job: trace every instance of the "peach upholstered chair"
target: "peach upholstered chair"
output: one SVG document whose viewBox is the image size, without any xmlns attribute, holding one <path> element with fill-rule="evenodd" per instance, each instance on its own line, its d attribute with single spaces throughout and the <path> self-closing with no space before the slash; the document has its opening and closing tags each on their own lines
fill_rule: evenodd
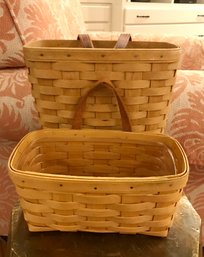
<svg viewBox="0 0 204 257">
<path fill-rule="evenodd" d="M 23 45 L 33 40 L 44 39 L 67 39 L 76 38 L 79 33 L 85 32 L 85 26 L 84 24 L 79 1 L 61 0 L 0 0 L 0 235 L 7 235 L 8 231 L 11 209 L 17 198 L 14 186 L 8 176 L 7 164 L 10 153 L 19 140 L 27 133 L 32 130 L 40 128 L 37 114 L 31 94 L 31 87 L 28 81 L 27 72 L 24 61 L 22 49 Z M 182 52 L 182 56 L 171 103 L 165 132 L 179 140 L 186 152 L 191 166 L 189 181 L 185 191 L 193 205 L 204 221 L 204 40 L 194 37 L 166 35 L 136 34 L 132 36 L 134 40 L 168 41 L 181 46 Z M 91 33 L 92 39 L 117 39 L 120 33 Z"/>
</svg>

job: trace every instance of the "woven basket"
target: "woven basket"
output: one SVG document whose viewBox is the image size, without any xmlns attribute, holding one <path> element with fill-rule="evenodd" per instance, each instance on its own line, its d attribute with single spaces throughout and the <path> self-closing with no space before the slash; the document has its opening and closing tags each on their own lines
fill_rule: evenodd
<svg viewBox="0 0 204 257">
<path fill-rule="evenodd" d="M 73 41 L 38 41 L 24 47 L 26 62 L 30 72 L 29 78 L 32 84 L 33 92 L 40 115 L 42 126 L 62 129 L 45 129 L 30 133 L 21 140 L 12 153 L 9 160 L 9 174 L 16 187 L 28 226 L 30 231 L 47 231 L 51 230 L 100 232 L 139 233 L 156 236 L 166 236 L 172 223 L 177 203 L 182 195 L 182 191 L 187 182 L 189 170 L 186 155 L 178 142 L 168 136 L 151 133 L 138 133 L 104 130 L 104 128 L 128 131 L 162 131 L 173 84 L 180 50 L 175 46 L 167 43 L 129 42 L 129 36 L 121 36 L 117 42 L 109 41 L 91 41 L 88 36 Z M 102 130 L 78 130 L 82 128 L 99 128 Z M 126 45 L 127 49 L 120 49 Z M 91 49 L 93 43 L 95 48 Z M 73 129 L 68 130 L 62 127 Z"/>
<path fill-rule="evenodd" d="M 80 40 L 46 40 L 33 42 L 24 46 L 24 53 L 27 67 L 29 68 L 29 78 L 32 85 L 32 91 L 40 117 L 41 123 L 44 128 L 70 128 L 72 123 L 73 115 L 76 106 L 80 99 L 93 87 L 101 81 L 111 81 L 126 105 L 133 131 L 141 132 L 145 131 L 162 132 L 164 127 L 173 85 L 175 81 L 175 75 L 180 55 L 180 48 L 172 44 L 163 42 L 135 42 L 129 41 L 130 37 L 127 34 L 120 36 L 118 42 L 112 41 L 95 41 L 91 42 L 88 36 L 84 37 L 79 37 Z M 119 114 L 119 110 L 115 99 L 110 91 L 102 86 L 88 97 L 82 123 L 82 128 L 93 128 L 121 130 L 121 122 Z"/>
<path fill-rule="evenodd" d="M 78 130 L 56 129 L 44 129 L 27 134 L 15 148 L 9 160 L 10 176 L 16 186 L 17 192 L 20 197 L 20 202 L 30 231 L 50 231 L 48 230 L 101 232 L 137 233 L 165 237 L 172 223 L 177 203 L 181 197 L 183 188 L 186 184 L 188 177 L 188 164 L 186 156 L 178 142 L 171 138 L 161 134 L 128 132 L 104 130 Z"/>
<path fill-rule="evenodd" d="M 24 137 L 14 150 L 9 160 L 10 175 L 16 187 L 24 213 L 30 231 L 58 230 L 67 231 L 113 232 L 128 233 L 140 233 L 158 236 L 166 236 L 171 225 L 176 207 L 188 178 L 188 164 L 186 156 L 182 148 L 176 140 L 164 135 L 157 135 L 153 133 L 140 133 L 104 130 L 44 129 L 39 131 L 33 132 Z M 117 100 L 124 130 L 132 130 L 129 118 L 121 97 L 117 93 L 113 85 L 105 83 L 106 89 L 111 89 Z M 73 117 L 73 128 L 81 129 L 84 108 L 88 95 L 78 104 Z M 98 90 L 96 86 L 93 90 Z"/>
</svg>

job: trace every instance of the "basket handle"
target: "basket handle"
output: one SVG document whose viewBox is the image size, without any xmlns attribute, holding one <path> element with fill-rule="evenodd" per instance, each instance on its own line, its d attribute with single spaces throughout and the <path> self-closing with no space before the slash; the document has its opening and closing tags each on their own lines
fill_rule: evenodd
<svg viewBox="0 0 204 257">
<path fill-rule="evenodd" d="M 114 47 L 115 48 L 119 49 L 120 48 L 126 48 L 128 44 L 129 41 L 132 41 L 131 35 L 127 33 L 123 33 L 125 34 L 120 34 L 120 35 Z M 93 42 L 92 41 L 89 35 L 87 34 L 79 34 L 77 39 L 81 42 L 83 47 L 86 48 L 94 48 Z"/>
<path fill-rule="evenodd" d="M 94 48 L 92 41 L 89 35 L 87 34 L 79 34 L 77 40 L 81 40 L 79 41 L 81 42 L 83 47 L 86 48 Z"/>
<path fill-rule="evenodd" d="M 132 38 L 130 34 L 128 33 L 124 33 L 126 34 L 120 34 L 120 35 L 114 47 L 115 48 L 126 48 L 130 40 L 131 42 L 132 40 Z"/>
<path fill-rule="evenodd" d="M 120 112 L 122 124 L 122 127 L 123 131 L 132 131 L 131 126 L 130 120 L 128 116 L 128 114 L 122 99 L 120 95 L 118 93 L 116 89 L 111 81 L 107 81 L 103 80 L 105 81 L 97 81 L 95 85 L 91 88 L 82 96 L 81 96 L 79 100 L 73 117 L 72 128 L 73 129 L 79 129 L 81 128 L 83 112 L 84 112 L 85 108 L 86 101 L 89 95 L 103 85 L 105 87 L 113 92 L 117 100 Z"/>
</svg>

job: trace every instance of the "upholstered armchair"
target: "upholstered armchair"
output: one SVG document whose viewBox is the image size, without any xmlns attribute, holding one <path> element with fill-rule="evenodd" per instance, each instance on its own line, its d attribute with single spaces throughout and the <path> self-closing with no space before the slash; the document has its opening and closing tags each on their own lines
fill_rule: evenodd
<svg viewBox="0 0 204 257">
<path fill-rule="evenodd" d="M 9 225 L 11 210 L 17 198 L 14 186 L 11 181 L 8 175 L 7 163 L 10 153 L 19 140 L 28 132 L 40 128 L 37 112 L 34 105 L 34 100 L 31 94 L 31 86 L 28 80 L 27 71 L 24 60 L 22 48 L 24 44 L 34 40 L 43 39 L 67 39 L 76 38 L 78 34 L 86 32 L 82 14 L 80 4 L 77 0 L 73 1 L 65 0 L 0 0 L 0 235 L 7 235 Z M 177 139 L 183 146 L 187 154 L 191 168 L 189 181 L 185 191 L 191 202 L 204 221 L 204 112 L 204 40 L 194 37 L 181 37 L 170 35 L 134 34 L 133 40 L 167 41 L 179 45 L 182 50 L 182 55 L 169 111 L 165 132 Z M 119 32 L 112 33 L 91 33 L 92 39 L 118 39 Z"/>
</svg>

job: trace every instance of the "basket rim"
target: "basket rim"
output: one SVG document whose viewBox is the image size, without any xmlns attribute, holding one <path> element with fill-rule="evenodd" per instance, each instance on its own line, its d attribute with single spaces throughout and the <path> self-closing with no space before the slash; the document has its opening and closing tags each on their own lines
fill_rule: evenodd
<svg viewBox="0 0 204 257">
<path fill-rule="evenodd" d="M 38 41 L 34 41 L 23 46 L 23 50 L 25 57 L 26 61 L 43 61 L 43 62 L 56 60 L 54 61 L 71 61 L 102 62 L 111 62 L 115 63 L 120 62 L 146 61 L 171 63 L 173 62 L 177 62 L 180 57 L 181 52 L 181 48 L 178 46 L 170 43 L 164 42 L 139 41 L 140 45 L 135 45 L 139 42 L 133 41 L 130 43 L 136 46 L 135 47 L 121 48 L 113 48 L 116 41 L 110 41 L 112 46 L 98 46 L 95 48 L 84 48 L 75 42 L 77 40 L 40 40 Z M 156 48 L 154 44 L 159 45 Z M 142 43 L 144 45 L 142 48 Z"/>
<path fill-rule="evenodd" d="M 111 45 L 106 47 L 98 46 L 95 48 L 84 48 L 76 42 L 78 40 L 37 40 L 39 41 L 34 41 L 23 46 L 23 50 L 25 57 L 26 61 L 51 61 L 55 60 L 68 61 L 75 61 L 102 62 L 100 61 L 106 62 L 106 61 L 115 63 L 120 62 L 146 61 L 171 63 L 173 62 L 177 62 L 181 52 L 181 47 L 167 42 L 140 41 L 133 41 L 130 43 L 134 46 L 131 47 L 131 45 L 127 48 L 113 48 L 116 41 L 109 41 Z M 106 42 L 107 45 L 107 41 L 98 40 L 97 42 Z M 158 47 L 155 46 L 158 44 Z"/>
<path fill-rule="evenodd" d="M 39 130 L 30 132 L 23 137 L 16 146 L 13 150 L 9 158 L 8 163 L 9 172 L 12 177 L 12 174 L 18 175 L 22 174 L 27 177 L 44 178 L 57 181 L 58 179 L 60 182 L 67 181 L 71 181 L 75 182 L 83 180 L 85 182 L 100 182 L 104 181 L 107 183 L 119 182 L 122 183 L 142 183 L 147 182 L 151 184 L 156 182 L 161 183 L 165 181 L 174 181 L 180 178 L 188 176 L 189 168 L 188 159 L 182 147 L 179 142 L 175 139 L 169 136 L 162 134 L 157 134 L 150 132 L 141 133 L 133 132 L 114 131 L 106 130 L 82 129 L 83 130 L 53 129 L 43 129 Z M 104 136 L 104 132 L 109 134 L 108 138 L 109 137 L 119 139 L 125 139 L 142 135 L 149 138 L 154 138 L 167 139 L 173 143 L 177 148 L 183 161 L 183 171 L 177 174 L 160 176 L 140 177 L 112 177 L 90 176 L 82 176 L 66 175 L 46 173 L 40 173 L 32 171 L 22 171 L 13 167 L 13 162 L 16 156 L 16 153 L 24 140 L 30 140 L 31 136 L 35 135 L 43 137 L 45 134 L 50 135 L 53 133 L 59 133 L 64 135 L 60 137 L 65 137 L 66 133 L 71 133 L 73 136 L 77 134 L 86 135 L 90 136 L 94 133 L 102 137 Z"/>
<path fill-rule="evenodd" d="M 169 42 L 163 41 L 134 41 L 136 40 L 131 41 L 131 44 L 134 45 L 140 44 L 144 44 L 155 45 L 153 44 L 163 45 L 163 47 L 154 47 L 150 48 L 144 47 L 121 48 L 116 49 L 112 48 L 99 48 L 99 47 L 91 49 L 90 48 L 78 47 L 65 47 L 59 45 L 62 44 L 69 42 L 74 43 L 78 41 L 79 40 L 75 40 L 59 39 L 61 40 L 53 39 L 40 39 L 42 40 L 37 40 L 27 43 L 22 47 L 25 49 L 49 49 L 49 50 L 58 48 L 59 49 L 63 49 L 63 50 L 67 49 L 71 49 L 71 50 L 75 49 L 77 50 L 82 49 L 86 51 L 95 50 L 112 50 L 116 51 L 137 50 L 141 49 L 142 50 L 161 50 L 178 50 L 176 51 L 181 50 L 181 47 L 175 44 Z M 101 42 L 112 43 L 114 43 L 113 44 L 117 42 L 117 40 L 92 40 L 93 43 Z M 47 44 L 44 47 L 43 44 Z M 53 45 L 48 45 L 51 43 Z"/>
</svg>

